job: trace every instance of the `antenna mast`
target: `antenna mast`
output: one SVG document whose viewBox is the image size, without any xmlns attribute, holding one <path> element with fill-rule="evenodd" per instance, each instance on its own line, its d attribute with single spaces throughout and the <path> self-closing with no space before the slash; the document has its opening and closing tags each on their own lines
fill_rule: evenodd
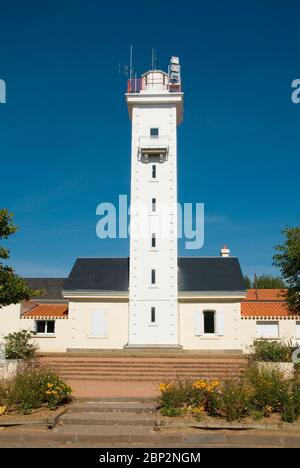
<svg viewBox="0 0 300 468">
<path fill-rule="evenodd" d="M 130 59 L 129 74 L 129 78 L 132 79 L 133 69 L 133 46 L 131 43 L 130 48 Z"/>
</svg>

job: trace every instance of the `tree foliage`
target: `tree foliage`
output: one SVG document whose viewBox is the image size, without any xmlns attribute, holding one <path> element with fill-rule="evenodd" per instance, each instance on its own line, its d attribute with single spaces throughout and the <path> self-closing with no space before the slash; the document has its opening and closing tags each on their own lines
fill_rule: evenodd
<svg viewBox="0 0 300 468">
<path fill-rule="evenodd" d="M 300 313 L 300 226 L 295 227 L 286 227 L 282 232 L 285 237 L 284 241 L 282 244 L 275 247 L 276 253 L 273 258 L 273 264 L 280 269 L 282 276 L 287 284 L 286 300 L 291 313 Z"/>
<path fill-rule="evenodd" d="M 0 245 L 0 308 L 12 304 L 16 304 L 24 300 L 28 300 L 33 297 L 42 295 L 44 291 L 35 291 L 29 288 L 28 287 L 23 279 L 15 273 L 13 269 L 9 266 L 4 264 L 1 259 L 6 260 L 11 256 L 9 250 L 1 246 Z M 17 231 L 17 227 L 13 224 L 13 215 L 6 209 L 0 209 L 0 241 L 6 239 Z"/>
<path fill-rule="evenodd" d="M 261 274 L 263 275 L 257 276 L 252 280 L 248 275 L 244 276 L 244 278 L 246 289 L 283 289 L 286 287 L 285 283 L 281 277 L 274 277 L 276 276 Z"/>
</svg>

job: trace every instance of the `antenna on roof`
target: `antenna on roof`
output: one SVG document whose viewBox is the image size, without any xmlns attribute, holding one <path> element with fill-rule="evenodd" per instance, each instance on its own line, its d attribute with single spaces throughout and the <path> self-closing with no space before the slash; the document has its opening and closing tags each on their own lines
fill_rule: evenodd
<svg viewBox="0 0 300 468">
<path fill-rule="evenodd" d="M 129 78 L 132 79 L 133 69 L 133 46 L 131 43 L 130 48 L 130 57 L 129 74 Z"/>
<path fill-rule="evenodd" d="M 156 70 L 157 68 L 157 52 L 156 48 L 152 48 L 152 64 L 151 68 L 152 70 Z"/>
</svg>

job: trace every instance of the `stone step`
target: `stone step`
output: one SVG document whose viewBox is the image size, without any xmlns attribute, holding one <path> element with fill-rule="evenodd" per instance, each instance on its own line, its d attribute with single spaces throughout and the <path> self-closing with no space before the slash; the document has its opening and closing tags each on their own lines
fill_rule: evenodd
<svg viewBox="0 0 300 468">
<path fill-rule="evenodd" d="M 192 369 L 216 369 L 239 368 L 245 366 L 240 363 L 222 364 L 216 363 L 210 364 L 204 364 L 184 365 L 179 364 L 177 365 L 153 365 L 149 366 L 143 365 L 108 365 L 109 364 L 101 365 L 83 365 L 68 365 L 64 364 L 51 366 L 53 370 L 54 369 L 91 369 L 89 370 L 98 369 L 113 369 L 117 370 L 124 369 L 147 369 L 151 370 L 160 369 L 175 369 L 173 370 L 181 369 L 185 370 Z"/>
<path fill-rule="evenodd" d="M 69 365 L 123 365 L 143 365 L 147 366 L 166 365 L 189 365 L 193 366 L 197 364 L 203 364 L 208 365 L 216 363 L 217 364 L 227 364 L 240 363 L 244 364 L 248 361 L 244 358 L 239 358 L 229 359 L 225 358 L 211 359 L 195 359 L 191 360 L 187 359 L 177 359 L 167 360 L 163 358 L 154 360 L 147 360 L 142 358 L 138 360 L 132 360 L 126 359 L 122 360 L 112 359 L 81 359 L 83 360 L 65 359 L 57 360 L 53 359 L 41 360 L 42 362 L 46 362 L 55 365 L 60 365 L 64 364 Z"/>
<path fill-rule="evenodd" d="M 152 426 L 120 426 L 96 425 L 82 425 L 69 425 L 57 426 L 52 432 L 53 438 L 58 437 L 58 440 L 65 440 L 86 441 L 94 440 L 100 443 L 112 443 L 116 446 L 115 444 L 126 443 L 136 443 L 141 442 L 146 445 L 151 442 L 158 444 L 163 439 L 172 440 L 178 440 L 178 436 L 169 434 L 163 435 L 159 432 L 154 430 Z"/>
<path fill-rule="evenodd" d="M 144 382 L 159 383 L 170 380 L 176 380 L 176 377 L 172 376 L 170 377 L 162 376 L 161 378 L 155 377 L 155 378 L 147 376 L 148 377 L 138 377 L 134 376 L 130 377 L 105 376 L 107 377 L 99 376 L 75 376 L 77 375 L 66 376 L 62 375 L 61 377 L 67 381 L 82 381 L 117 382 Z M 209 380 L 210 379 L 221 379 L 223 380 L 237 377 L 237 374 L 225 374 L 224 376 L 216 375 L 215 376 L 209 375 L 205 375 L 197 376 L 197 378 Z M 184 378 L 188 379 L 188 376 L 183 376 L 180 378 Z"/>
<path fill-rule="evenodd" d="M 226 371 L 218 372 L 216 371 L 214 372 L 207 370 L 204 372 L 142 372 L 117 372 L 119 373 L 111 372 L 87 372 L 83 371 L 74 373 L 75 372 L 59 372 L 60 376 L 68 377 L 72 376 L 77 377 L 82 377 L 86 376 L 91 377 L 119 377 L 130 378 L 135 377 L 154 378 L 161 378 L 184 377 L 189 378 L 187 377 L 195 378 L 203 376 L 207 376 L 230 375 L 240 375 L 241 372 Z"/>
<path fill-rule="evenodd" d="M 146 403 L 135 401 L 89 401 L 91 402 L 77 403 L 68 407 L 68 414 L 73 413 L 91 413 L 89 412 L 98 413 L 134 413 L 138 414 L 147 413 L 155 413 L 157 405 L 154 403 Z"/>
<path fill-rule="evenodd" d="M 75 413 L 67 413 L 62 416 L 60 420 L 60 423 L 65 426 L 67 425 L 76 426 L 129 426 L 155 427 L 155 415 L 149 414 L 144 414 L 125 412 L 121 413 L 113 412 L 108 413 L 104 412 L 81 412 Z"/>
</svg>

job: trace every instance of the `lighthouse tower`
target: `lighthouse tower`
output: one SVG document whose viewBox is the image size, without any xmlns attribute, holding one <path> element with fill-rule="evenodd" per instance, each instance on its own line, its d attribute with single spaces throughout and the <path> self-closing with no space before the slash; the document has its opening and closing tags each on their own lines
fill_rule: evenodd
<svg viewBox="0 0 300 468">
<path fill-rule="evenodd" d="M 183 94 L 181 89 L 180 66 L 178 57 L 172 57 L 167 73 L 160 70 L 150 70 L 139 79 L 129 79 L 126 100 L 132 125 L 131 178 L 130 254 L 129 297 L 129 346 L 157 345 L 172 346 L 178 345 L 177 237 L 177 125 L 181 123 L 183 115 Z"/>
</svg>

